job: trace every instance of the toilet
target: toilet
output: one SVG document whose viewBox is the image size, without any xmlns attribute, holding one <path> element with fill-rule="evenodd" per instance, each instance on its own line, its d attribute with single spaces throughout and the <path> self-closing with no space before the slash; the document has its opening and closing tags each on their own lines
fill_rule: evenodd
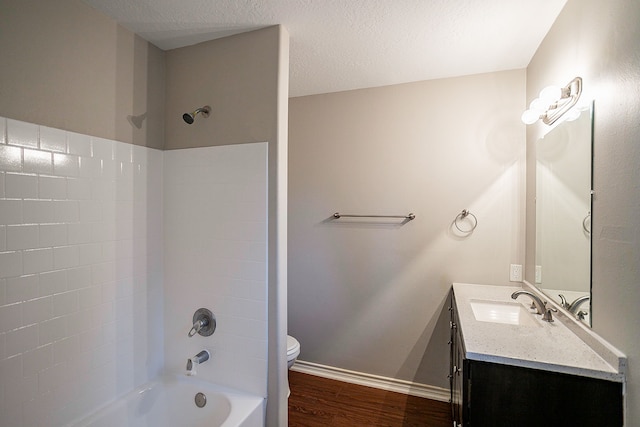
<svg viewBox="0 0 640 427">
<path fill-rule="evenodd" d="M 287 335 L 287 354 L 288 370 L 292 367 L 300 353 L 300 344 L 294 337 Z"/>
</svg>

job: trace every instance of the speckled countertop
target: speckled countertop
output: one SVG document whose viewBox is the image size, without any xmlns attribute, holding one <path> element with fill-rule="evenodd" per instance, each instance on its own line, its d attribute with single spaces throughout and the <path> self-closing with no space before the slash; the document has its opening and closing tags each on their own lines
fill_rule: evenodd
<svg viewBox="0 0 640 427">
<path fill-rule="evenodd" d="M 558 319 L 553 322 L 545 322 L 529 308 L 532 299 L 524 295 L 515 300 L 511 299 L 511 295 L 514 291 L 524 289 L 519 287 L 498 286 L 454 283 L 453 286 L 459 320 L 459 327 L 463 337 L 467 359 L 490 362 L 583 376 L 621 382 L 624 378 L 624 374 L 613 367 Z M 526 326 L 480 321 L 476 320 L 471 305 L 472 300 L 519 303 L 532 313 L 535 323 L 531 326 Z"/>
</svg>

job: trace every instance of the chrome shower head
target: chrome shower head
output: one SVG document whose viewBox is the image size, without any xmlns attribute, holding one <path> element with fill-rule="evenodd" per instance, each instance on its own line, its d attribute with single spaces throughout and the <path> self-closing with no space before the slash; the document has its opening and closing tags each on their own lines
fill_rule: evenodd
<svg viewBox="0 0 640 427">
<path fill-rule="evenodd" d="M 207 105 L 207 106 L 202 107 L 197 109 L 191 113 L 185 113 L 182 117 L 184 121 L 188 124 L 193 124 L 195 119 L 196 114 L 200 114 L 205 118 L 209 117 L 211 109 L 211 107 Z"/>
</svg>

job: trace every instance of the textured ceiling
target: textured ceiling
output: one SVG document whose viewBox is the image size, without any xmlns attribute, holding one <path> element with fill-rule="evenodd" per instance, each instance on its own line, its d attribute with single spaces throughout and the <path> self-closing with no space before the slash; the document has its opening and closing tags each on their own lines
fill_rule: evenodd
<svg viewBox="0 0 640 427">
<path fill-rule="evenodd" d="M 298 96 L 512 69 L 525 68 L 567 0 L 163 0 L 84 0 L 88 4 L 112 17 L 119 23 L 162 49 L 167 50 L 281 23 L 290 33 L 290 96 Z"/>
</svg>

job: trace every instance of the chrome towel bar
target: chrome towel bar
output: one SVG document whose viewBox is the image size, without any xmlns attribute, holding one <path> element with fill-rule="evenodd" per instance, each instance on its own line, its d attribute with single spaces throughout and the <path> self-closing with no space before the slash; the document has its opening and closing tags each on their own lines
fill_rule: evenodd
<svg viewBox="0 0 640 427">
<path fill-rule="evenodd" d="M 407 215 L 365 215 L 345 214 L 341 214 L 337 212 L 333 214 L 333 218 L 338 219 L 343 217 L 358 218 L 398 218 L 402 219 L 411 220 L 415 219 L 415 214 L 411 213 Z"/>
</svg>

